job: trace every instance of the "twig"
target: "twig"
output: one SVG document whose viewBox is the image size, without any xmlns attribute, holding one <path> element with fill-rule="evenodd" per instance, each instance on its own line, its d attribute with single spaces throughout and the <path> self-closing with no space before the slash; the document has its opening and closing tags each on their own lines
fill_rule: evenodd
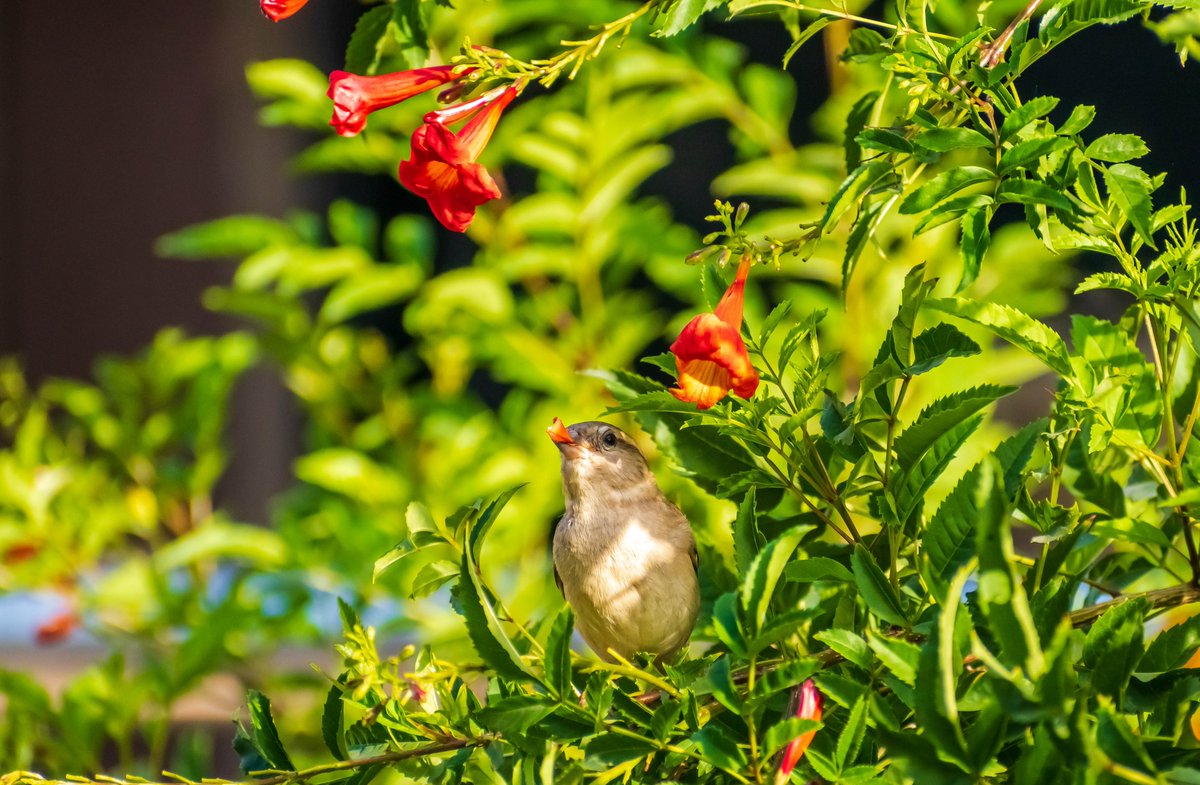
<svg viewBox="0 0 1200 785">
<path fill-rule="evenodd" d="M 1002 34 L 984 49 L 980 58 L 980 65 L 984 68 L 992 68 L 999 64 L 1014 35 L 1017 28 L 1031 18 L 1041 4 L 1042 0 L 1032 0 L 1029 4 L 1005 29 Z"/>
</svg>

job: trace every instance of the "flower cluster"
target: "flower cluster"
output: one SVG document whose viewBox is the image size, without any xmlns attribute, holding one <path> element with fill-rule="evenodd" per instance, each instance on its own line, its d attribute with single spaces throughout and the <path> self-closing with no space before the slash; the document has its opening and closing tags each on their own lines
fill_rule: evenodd
<svg viewBox="0 0 1200 785">
<path fill-rule="evenodd" d="M 477 160 L 488 142 L 503 111 L 519 92 L 519 86 L 510 85 L 489 90 L 476 98 L 425 114 L 423 125 L 414 131 L 411 140 L 411 159 L 399 164 L 398 177 L 404 186 L 427 201 L 435 217 L 449 230 L 464 232 L 472 221 L 477 207 L 501 195 L 499 188 L 489 172 Z M 474 69 L 445 66 L 435 66 L 376 76 L 363 76 L 335 70 L 330 76 L 328 95 L 335 103 L 331 124 L 341 136 L 354 136 L 365 128 L 369 114 L 445 84 L 461 80 Z M 456 134 L 448 126 L 464 121 L 465 125 Z M 454 95 L 462 92 L 451 87 L 446 93 Z"/>
</svg>

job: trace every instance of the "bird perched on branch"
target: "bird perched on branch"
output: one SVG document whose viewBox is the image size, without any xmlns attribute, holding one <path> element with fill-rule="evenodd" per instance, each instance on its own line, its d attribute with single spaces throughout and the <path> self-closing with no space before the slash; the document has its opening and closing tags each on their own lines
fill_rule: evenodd
<svg viewBox="0 0 1200 785">
<path fill-rule="evenodd" d="M 697 575 L 698 556 L 692 529 L 682 512 L 663 496 L 643 456 L 628 434 L 604 422 L 583 422 L 566 427 L 557 417 L 547 431 L 560 450 L 566 511 L 554 534 L 553 558 L 556 583 L 575 612 L 577 627 L 585 641 L 605 660 L 613 660 L 609 650 L 627 659 L 636 652 L 654 653 L 660 661 L 672 658 L 687 642 L 696 619 L 700 602 Z"/>
</svg>

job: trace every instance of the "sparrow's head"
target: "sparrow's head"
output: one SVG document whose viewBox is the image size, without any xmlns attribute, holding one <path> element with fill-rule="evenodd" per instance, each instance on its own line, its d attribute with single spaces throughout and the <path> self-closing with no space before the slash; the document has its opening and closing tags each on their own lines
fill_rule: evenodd
<svg viewBox="0 0 1200 785">
<path fill-rule="evenodd" d="M 569 500 L 591 496 L 602 498 L 614 493 L 631 490 L 653 481 L 647 462 L 630 437 L 620 429 L 607 423 L 596 421 L 577 423 L 567 427 L 556 417 L 547 431 L 560 450 L 565 491 Z"/>
</svg>

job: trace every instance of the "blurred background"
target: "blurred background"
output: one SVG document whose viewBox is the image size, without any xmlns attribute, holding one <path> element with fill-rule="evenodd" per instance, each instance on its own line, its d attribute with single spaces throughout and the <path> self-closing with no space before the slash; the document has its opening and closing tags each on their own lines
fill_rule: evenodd
<svg viewBox="0 0 1200 785">
<path fill-rule="evenodd" d="M 568 229 L 551 243 L 529 226 L 542 218 L 512 210 L 499 225 L 481 226 L 483 249 L 426 221 L 426 207 L 394 182 L 394 155 L 372 170 L 361 157 L 298 174 L 289 162 L 322 134 L 312 117 L 329 111 L 319 95 L 304 107 L 306 130 L 262 126 L 255 120 L 263 104 L 246 85 L 246 63 L 277 58 L 307 59 L 323 74 L 339 66 L 362 7 L 347 0 L 314 0 L 296 17 L 273 25 L 250 0 L 49 4 L 27 0 L 1 0 L 0 16 L 0 352 L 17 358 L 24 373 L 7 367 L 5 437 L 15 457 L 5 467 L 4 545 L 12 555 L 33 518 L 51 533 L 90 554 L 73 575 L 107 575 L 106 541 L 142 554 L 161 544 L 154 535 L 119 528 L 83 547 L 110 503 L 125 505 L 113 520 L 135 520 L 151 501 L 146 527 L 161 519 L 174 542 L 218 509 L 224 521 L 259 526 L 273 522 L 298 555 L 262 557 L 279 574 L 267 581 L 218 566 L 196 568 L 187 580 L 209 591 L 195 607 L 164 602 L 143 628 L 111 613 L 118 634 L 98 637 L 86 622 L 38 646 L 39 628 L 74 602 L 58 569 L 46 563 L 0 581 L 0 668 L 26 674 L 57 696 L 100 662 L 113 673 L 104 690 L 132 683 L 124 664 L 112 665 L 112 650 L 167 663 L 210 655 L 163 629 L 211 620 L 235 594 L 246 619 L 267 619 L 256 644 L 210 627 L 231 675 L 197 666 L 158 696 L 171 722 L 209 724 L 223 735 L 253 675 L 237 671 L 255 653 L 268 653 L 278 672 L 304 672 L 310 662 L 330 662 L 337 625 L 333 595 L 369 596 L 371 562 L 401 535 L 407 501 L 422 500 L 443 516 L 474 496 L 528 479 L 536 482 L 514 550 L 539 547 L 557 510 L 557 463 L 540 433 L 551 413 L 582 420 L 602 413 L 606 399 L 597 386 L 576 389 L 573 373 L 599 358 L 619 366 L 664 350 L 681 317 L 700 304 L 695 272 L 680 261 L 704 231 L 714 196 L 744 194 L 769 229 L 820 207 L 819 193 L 838 178 L 836 129 L 821 107 L 844 107 L 859 86 L 816 44 L 792 59 L 783 82 L 759 89 L 743 76 L 758 67 L 776 67 L 790 40 L 778 23 L 710 21 L 685 42 L 630 44 L 632 56 L 668 57 L 725 84 L 757 112 L 756 89 L 781 107 L 792 188 L 708 187 L 713 180 L 763 153 L 761 140 L 731 132 L 726 107 L 690 109 L 686 119 L 666 119 L 640 141 L 669 147 L 672 155 L 635 184 L 644 226 L 618 215 L 604 226 L 631 237 L 627 247 L 594 252 L 607 286 L 640 290 L 625 306 L 654 314 L 635 339 L 621 338 L 611 322 L 587 323 L 584 335 L 547 328 L 557 316 L 504 295 L 562 280 L 570 293 L 541 300 L 568 312 L 588 306 L 568 258 L 596 238 Z M 205 290 L 228 286 L 246 255 L 216 243 L 218 262 L 160 257 L 155 240 L 189 225 L 243 212 L 282 218 L 302 208 L 320 215 L 338 198 L 371 208 L 385 221 L 409 213 L 421 222 L 397 224 L 401 248 L 429 247 L 421 274 L 430 278 L 473 265 L 496 273 L 498 309 L 544 343 L 493 345 L 477 305 L 434 305 L 427 288 L 412 308 L 391 303 L 298 338 L 268 322 L 253 350 L 272 361 L 230 360 L 231 404 L 217 426 L 223 442 L 211 497 L 188 484 L 185 523 L 173 529 L 170 492 L 142 477 L 139 461 L 158 462 L 149 448 L 121 450 L 106 443 L 75 386 L 59 385 L 40 403 L 29 392 L 53 380 L 107 378 L 97 359 L 140 354 L 166 326 L 197 336 L 221 336 L 254 323 L 248 306 L 205 307 Z M 1027 91 L 1097 106 L 1099 127 L 1142 135 L 1150 148 L 1145 170 L 1170 172 L 1165 188 L 1200 186 L 1199 100 L 1200 74 L 1134 21 L 1090 32 L 1066 44 L 1024 78 Z M 610 73 L 597 62 L 596 73 L 546 99 L 543 110 L 515 111 L 495 143 L 511 193 L 569 192 L 561 172 L 538 167 L 540 149 L 518 141 L 520 131 L 537 131 L 541 112 L 573 117 L 600 136 L 614 119 L 588 115 L 585 97 Z M 1006 275 L 1016 282 L 1048 281 L 1038 314 L 1053 321 L 1082 272 L 1101 268 L 1093 258 L 1049 262 L 1039 244 L 998 238 L 993 278 L 982 283 L 1004 296 Z M 17 501 L 22 466 L 33 489 L 59 461 L 88 472 L 99 454 L 125 485 L 79 499 L 74 512 Z M 819 259 L 769 279 L 764 290 L 836 309 L 835 274 Z M 354 482 L 339 483 L 343 444 L 400 473 L 399 487 L 366 504 Z M 482 3 L 476 33 L 533 52 L 554 46 Z M 563 37 L 629 8 L 617 2 L 589 2 L 554 10 Z M 866 309 L 841 317 L 871 345 L 894 310 L 893 299 L 866 294 Z M 918 245 L 873 262 L 883 292 L 934 247 Z M 237 767 L 224 742 L 196 741 L 195 768 L 231 777 Z M 155 426 L 153 383 L 115 420 L 135 435 Z M 555 380 L 529 379 L 543 344 L 572 352 Z M 663 78 L 641 109 L 652 113 L 665 94 L 699 103 L 702 90 Z M 673 490 L 712 528 L 725 512 L 701 501 L 682 478 Z M 33 410 L 70 422 L 57 437 L 21 433 Z M 95 733 L 101 762 L 136 758 L 101 740 L 120 731 L 107 716 Z M 1075 310 L 1111 314 L 1122 306 L 1098 293 L 1076 297 Z M 93 613 L 103 618 L 128 595 L 94 586 Z M 1039 415 L 1049 399 L 1034 387 L 1012 420 Z M 174 422 L 190 460 L 203 451 L 183 437 L 197 427 L 185 408 Z M 303 631 L 279 626 L 280 650 L 270 624 L 305 604 Z M 325 398 L 305 386 L 318 365 L 340 392 Z M 320 304 L 309 288 L 275 289 L 280 303 Z M 530 608 L 546 585 L 544 576 L 515 592 Z M 491 291 L 488 280 L 461 279 L 466 299 Z M 371 600 L 380 620 L 402 613 L 378 595 Z M 542 552 L 513 561 L 545 573 Z M 349 372 L 338 363 L 341 351 L 363 359 Z M 445 25 L 433 31 L 449 43 L 463 30 Z M 443 319 L 460 331 L 429 339 Z M 376 368 L 369 357 L 381 346 L 390 359 Z M 487 475 L 455 490 L 465 472 Z M 625 341 L 606 358 L 596 345 Z M 305 572 L 329 558 L 324 578 Z M 544 214 L 576 227 L 557 207 Z M 998 19 L 1021 5 L 995 4 Z M 82 753 L 62 765 L 95 763 Z M 138 743 L 166 746 L 169 734 Z M 11 677 L 0 701 L 14 701 Z M 427 446 L 437 439 L 454 460 Z M 1012 377 L 1033 378 L 1024 365 Z"/>
</svg>

